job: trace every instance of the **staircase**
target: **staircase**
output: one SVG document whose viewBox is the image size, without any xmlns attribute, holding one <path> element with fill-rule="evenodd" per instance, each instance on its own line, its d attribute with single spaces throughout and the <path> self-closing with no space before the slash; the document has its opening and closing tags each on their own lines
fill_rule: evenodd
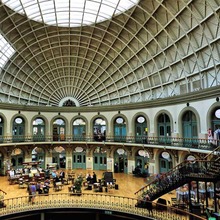
<svg viewBox="0 0 220 220">
<path fill-rule="evenodd" d="M 151 182 L 134 193 L 140 198 L 145 198 L 148 193 L 149 196 L 151 201 L 152 201 L 173 190 L 183 185 L 192 181 L 196 181 L 215 182 L 219 181 L 220 177 L 220 147 L 218 147 L 204 158 L 203 160 L 185 161 L 181 163 L 168 172 L 162 174 L 158 176 Z M 209 161 L 208 158 L 213 158 Z"/>
</svg>

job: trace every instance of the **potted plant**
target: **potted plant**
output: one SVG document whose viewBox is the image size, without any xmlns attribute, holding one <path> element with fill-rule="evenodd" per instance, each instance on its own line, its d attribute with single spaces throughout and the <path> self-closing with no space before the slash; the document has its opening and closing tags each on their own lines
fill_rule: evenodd
<svg viewBox="0 0 220 220">
<path fill-rule="evenodd" d="M 79 195 L 81 195 L 82 191 L 82 186 L 83 178 L 81 175 L 77 177 L 74 182 L 74 186 L 75 192 Z"/>
</svg>

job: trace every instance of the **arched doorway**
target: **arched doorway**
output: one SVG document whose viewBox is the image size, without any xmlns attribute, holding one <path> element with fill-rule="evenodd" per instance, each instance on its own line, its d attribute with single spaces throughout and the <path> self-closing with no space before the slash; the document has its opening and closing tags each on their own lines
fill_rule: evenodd
<svg viewBox="0 0 220 220">
<path fill-rule="evenodd" d="M 106 139 L 106 122 L 103 118 L 99 117 L 100 118 L 96 118 L 94 121 L 93 126 L 94 137 L 94 141 L 100 141 L 98 142 L 105 141 Z"/>
<path fill-rule="evenodd" d="M 128 172 L 128 168 L 126 167 L 128 167 L 127 152 L 122 148 L 118 148 L 114 153 L 114 172 L 117 173 L 126 173 Z"/>
<path fill-rule="evenodd" d="M 165 173 L 172 169 L 173 167 L 172 158 L 169 152 L 165 151 L 163 151 L 159 156 L 159 173 Z"/>
<path fill-rule="evenodd" d="M 83 147 L 79 146 L 75 148 L 73 154 L 73 162 L 72 167 L 75 169 L 86 169 L 86 151 Z"/>
<path fill-rule="evenodd" d="M 40 147 L 35 147 L 32 151 L 32 162 L 40 162 L 40 166 L 43 170 L 45 167 L 45 154 L 44 150 Z"/>
<path fill-rule="evenodd" d="M 138 150 L 135 156 L 135 168 L 138 168 L 143 176 L 148 176 L 149 174 L 149 154 L 145 149 L 142 149 Z"/>
<path fill-rule="evenodd" d="M 212 131 L 217 131 L 215 130 L 220 129 L 220 107 L 215 108 L 212 112 L 211 117 L 211 127 Z"/>
<path fill-rule="evenodd" d="M 5 174 L 3 161 L 4 161 L 3 155 L 0 151 L 0 175 L 4 175 Z"/>
<path fill-rule="evenodd" d="M 82 118 L 78 118 L 74 120 L 73 123 L 73 140 L 76 141 L 85 141 L 86 139 L 86 123 Z"/>
<path fill-rule="evenodd" d="M 66 136 L 65 132 L 66 134 L 65 127 L 65 121 L 63 119 L 59 118 L 57 119 L 53 122 L 53 141 L 65 141 L 65 134 Z"/>
<path fill-rule="evenodd" d="M 45 123 L 43 119 L 41 118 L 36 118 L 33 122 L 33 141 L 37 142 L 40 141 L 45 141 Z"/>
<path fill-rule="evenodd" d="M 65 149 L 62 146 L 58 146 L 54 148 L 52 154 L 52 163 L 58 164 L 57 165 L 57 169 L 66 168 L 66 153 Z"/>
<path fill-rule="evenodd" d="M 15 171 L 17 169 L 22 169 L 23 167 L 24 158 L 24 154 L 23 150 L 19 148 L 16 148 L 12 151 L 11 156 L 11 165 Z"/>
<path fill-rule="evenodd" d="M 3 117 L 0 116 L 0 143 L 3 143 L 4 131 L 4 122 Z"/>
<path fill-rule="evenodd" d="M 25 138 L 25 122 L 23 118 L 21 117 L 16 117 L 13 122 L 12 132 L 12 136 L 13 142 L 23 142 Z"/>
<path fill-rule="evenodd" d="M 170 120 L 169 116 L 165 113 L 163 113 L 158 116 L 158 142 L 162 144 L 170 144 L 171 142 L 171 129 Z"/>
<path fill-rule="evenodd" d="M 211 114 L 211 138 L 210 142 L 213 144 L 217 146 L 219 146 L 220 134 L 220 107 L 218 107 L 214 109 Z"/>
<path fill-rule="evenodd" d="M 143 116 L 138 116 L 135 121 L 135 137 L 136 143 L 147 143 L 147 139 L 148 131 L 146 118 Z"/>
<path fill-rule="evenodd" d="M 126 142 L 126 122 L 123 117 L 117 117 L 114 121 L 114 141 L 117 142 Z"/>
<path fill-rule="evenodd" d="M 197 124 L 196 115 L 191 111 L 186 111 L 183 115 L 182 119 L 183 133 L 183 141 L 184 147 L 193 147 L 198 145 L 198 139 Z"/>
<path fill-rule="evenodd" d="M 93 169 L 96 170 L 107 170 L 107 154 L 105 149 L 101 147 L 97 146 L 99 147 L 96 147 L 93 153 Z"/>
</svg>

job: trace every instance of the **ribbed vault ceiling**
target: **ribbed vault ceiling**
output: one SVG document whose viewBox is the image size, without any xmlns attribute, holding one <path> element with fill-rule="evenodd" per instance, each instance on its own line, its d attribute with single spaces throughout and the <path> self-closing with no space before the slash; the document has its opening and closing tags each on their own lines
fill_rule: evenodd
<svg viewBox="0 0 220 220">
<path fill-rule="evenodd" d="M 62 23 L 55 15 L 53 10 L 40 10 L 42 17 L 36 21 L 25 12 L 25 4 L 19 0 L 23 13 L 17 12 L 8 6 L 16 0 L 5 0 L 0 2 L 0 33 L 12 48 L 5 43 L 0 43 L 0 64 L 2 63 L 0 70 L 0 102 L 5 102 L 28 105 L 44 105 L 59 106 L 69 99 L 74 102 L 76 106 L 102 106 L 142 102 L 150 100 L 184 94 L 220 85 L 219 61 L 220 53 L 220 0 L 140 0 L 136 5 L 134 1 L 130 0 L 130 5 L 135 5 L 124 12 L 115 5 L 115 11 L 107 21 L 99 20 L 100 15 L 99 10 L 93 10 L 92 15 L 93 20 L 88 25 L 82 17 L 74 25 L 74 20 L 64 18 Z M 88 0 L 83 2 L 88 4 L 94 2 L 104 3 L 112 8 L 111 1 Z M 69 13 L 79 9 L 64 6 L 62 10 Z M 52 13 L 50 23 L 45 21 L 45 13 Z M 92 12 L 82 7 L 80 11 L 85 15 Z M 42 0 L 31 1 L 40 4 Z M 7 55 L 6 50 L 14 52 Z M 57 0 L 49 0 L 55 4 Z"/>
</svg>

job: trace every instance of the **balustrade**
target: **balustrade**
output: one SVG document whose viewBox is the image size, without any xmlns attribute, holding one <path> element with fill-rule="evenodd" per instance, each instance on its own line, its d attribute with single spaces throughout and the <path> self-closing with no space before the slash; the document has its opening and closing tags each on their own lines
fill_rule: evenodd
<svg viewBox="0 0 220 220">
<path fill-rule="evenodd" d="M 69 142 L 101 142 L 106 143 L 111 142 L 115 142 L 128 143 L 126 144 L 133 143 L 140 144 L 148 146 L 153 145 L 157 145 L 175 147 L 173 148 L 180 147 L 195 149 L 208 150 L 212 150 L 217 146 L 212 144 L 207 140 L 209 139 L 196 139 L 192 138 L 192 139 L 187 138 L 165 137 L 164 138 L 160 137 L 153 137 L 139 136 L 138 138 L 134 136 L 107 136 L 106 135 L 105 140 L 98 141 L 100 140 L 95 140 L 92 136 L 88 135 L 72 136 L 74 135 L 66 135 L 61 138 L 59 137 L 55 139 L 54 139 L 53 135 L 37 136 L 36 135 L 32 136 L 28 135 L 28 136 L 21 135 L 23 136 L 1 136 L 0 143 L 5 144 L 3 143 L 7 143 L 36 142 Z"/>
<path fill-rule="evenodd" d="M 70 193 L 63 193 L 59 192 L 59 193 L 48 194 L 48 196 L 42 195 L 37 195 L 35 199 L 35 203 L 33 204 L 29 202 L 29 196 L 25 196 L 6 199 L 1 201 L 2 206 L 0 208 L 0 217 L 6 217 L 12 214 L 17 213 L 35 211 L 37 210 L 42 212 L 47 209 L 57 209 L 55 210 L 66 208 L 73 209 L 75 208 L 80 209 L 94 209 L 102 211 L 105 210 L 112 213 L 115 212 L 125 213 L 127 217 L 128 213 L 129 214 L 142 217 L 148 217 L 152 219 L 159 219 L 163 220 L 172 219 L 187 220 L 191 219 L 198 220 L 205 220 L 206 218 L 201 216 L 197 216 L 191 213 L 168 206 L 163 209 L 167 211 L 161 212 L 161 209 L 157 209 L 157 204 L 153 202 L 153 213 L 149 212 L 145 207 L 141 208 L 136 205 L 140 201 L 135 198 L 124 197 L 120 196 L 108 195 L 101 193 L 97 194 L 89 193 L 83 193 L 78 196 L 70 196 Z M 163 206 L 163 204 L 160 205 Z"/>
</svg>

